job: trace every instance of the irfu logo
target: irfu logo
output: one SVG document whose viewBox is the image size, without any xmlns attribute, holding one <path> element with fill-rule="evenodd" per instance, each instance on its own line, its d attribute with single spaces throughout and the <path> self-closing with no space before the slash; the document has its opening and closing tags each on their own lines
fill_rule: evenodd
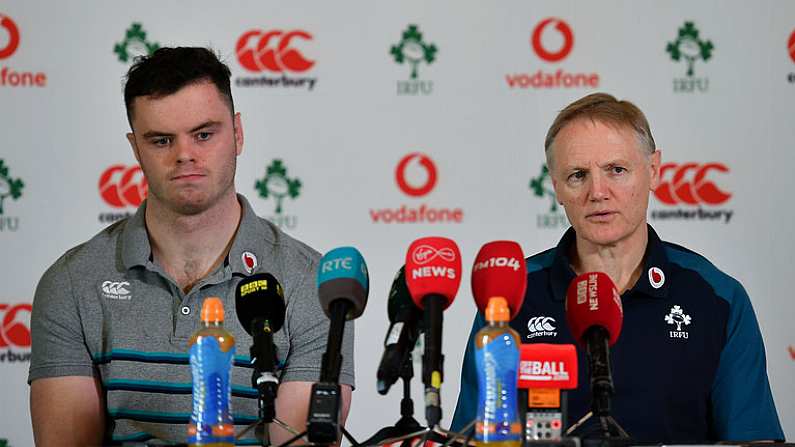
<svg viewBox="0 0 795 447">
<path fill-rule="evenodd" d="M 4 211 L 4 207 L 3 207 L 5 199 L 9 197 L 13 200 L 18 200 L 21 196 L 24 183 L 21 179 L 14 179 L 9 176 L 9 169 L 5 164 L 4 160 L 0 159 L 0 215 L 3 215 Z"/>
<path fill-rule="evenodd" d="M 424 62 L 430 64 L 434 62 L 437 49 L 434 44 L 426 44 L 423 40 L 422 34 L 416 25 L 411 25 L 402 33 L 402 39 L 398 44 L 391 47 L 390 52 L 397 63 L 402 64 L 407 60 L 411 67 L 410 79 L 417 79 L 419 63 Z"/>
<path fill-rule="evenodd" d="M 147 41 L 147 35 L 140 23 L 133 23 L 127 30 L 123 41 L 115 44 L 113 51 L 117 55 L 119 62 L 127 63 L 132 60 L 135 56 L 150 55 L 160 48 L 159 43 Z"/>
<path fill-rule="evenodd" d="M 397 86 L 399 95 L 404 95 L 431 94 L 433 86 L 433 81 L 423 81 L 418 79 L 418 70 L 421 63 L 431 64 L 436 60 L 437 47 L 431 43 L 427 43 L 423 41 L 423 36 L 416 25 L 409 25 L 407 29 L 402 33 L 402 39 L 398 44 L 391 46 L 390 53 L 394 59 L 399 64 L 407 63 L 411 66 L 410 81 L 399 81 Z"/>
<path fill-rule="evenodd" d="M 671 59 L 678 62 L 683 59 L 687 62 L 687 77 L 694 77 L 694 65 L 696 61 L 700 59 L 707 63 L 711 58 L 714 47 L 710 40 L 702 40 L 699 35 L 699 30 L 694 26 L 693 22 L 685 22 L 683 26 L 678 30 L 678 36 L 674 41 L 667 44 L 666 50 L 670 55 Z"/>
<path fill-rule="evenodd" d="M 550 208 L 549 212 L 553 213 L 557 212 L 557 205 L 556 196 L 551 184 L 551 180 L 547 166 L 544 164 L 541 169 L 541 172 L 538 177 L 530 179 L 530 188 L 533 192 L 534 195 L 540 198 L 546 196 L 550 198 Z"/>
<path fill-rule="evenodd" d="M 302 185 L 300 179 L 290 179 L 287 175 L 287 170 L 280 159 L 274 159 L 270 165 L 266 168 L 266 174 L 262 179 L 257 181 L 255 187 L 259 193 L 260 197 L 267 199 L 271 197 L 275 198 L 276 202 L 276 206 L 275 213 L 280 216 L 282 212 L 282 203 L 285 198 L 295 199 L 299 196 Z"/>
<path fill-rule="evenodd" d="M 529 188 L 535 196 L 539 198 L 548 197 L 550 202 L 549 212 L 537 215 L 537 228 L 566 228 L 568 225 L 568 221 L 565 215 L 559 211 L 556 195 L 553 188 L 551 179 L 547 165 L 543 163 L 539 176 L 531 179 L 529 184 Z"/>
</svg>

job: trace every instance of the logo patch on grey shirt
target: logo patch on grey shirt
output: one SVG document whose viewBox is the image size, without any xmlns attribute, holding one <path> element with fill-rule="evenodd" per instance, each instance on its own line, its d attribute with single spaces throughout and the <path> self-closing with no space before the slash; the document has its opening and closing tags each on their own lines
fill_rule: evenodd
<svg viewBox="0 0 795 447">
<path fill-rule="evenodd" d="M 126 287 L 130 287 L 130 283 L 126 281 L 115 282 L 111 281 L 104 281 L 101 286 L 102 296 L 108 299 L 119 300 L 130 300 L 132 296 L 130 291 Z"/>
</svg>

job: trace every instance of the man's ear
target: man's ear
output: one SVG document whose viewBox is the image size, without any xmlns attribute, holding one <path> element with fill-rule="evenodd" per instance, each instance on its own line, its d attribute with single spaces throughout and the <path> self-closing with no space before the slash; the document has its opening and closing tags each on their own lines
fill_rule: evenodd
<svg viewBox="0 0 795 447">
<path fill-rule="evenodd" d="M 238 111 L 234 116 L 233 121 L 234 129 L 234 133 L 236 152 L 238 156 L 242 153 L 243 148 L 244 136 L 243 132 L 241 116 Z"/>
<path fill-rule="evenodd" d="M 650 173 L 650 190 L 652 191 L 656 190 L 659 185 L 660 181 L 661 152 L 658 148 L 650 157 L 650 167 L 649 165 Z"/>
<path fill-rule="evenodd" d="M 134 155 L 139 164 L 141 163 L 139 153 L 136 142 L 134 132 L 130 132 L 126 134 L 126 137 L 130 145 Z"/>
</svg>

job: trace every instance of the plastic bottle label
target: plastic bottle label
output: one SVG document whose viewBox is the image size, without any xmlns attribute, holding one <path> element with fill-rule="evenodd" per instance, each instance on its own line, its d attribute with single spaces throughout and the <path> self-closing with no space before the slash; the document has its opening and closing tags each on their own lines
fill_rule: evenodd
<svg viewBox="0 0 795 447">
<path fill-rule="evenodd" d="M 229 351 L 222 351 L 218 340 L 211 336 L 205 336 L 197 339 L 194 345 L 190 347 L 190 360 L 193 383 L 193 411 L 191 416 L 188 440 L 188 444 L 234 443 L 234 425 L 230 407 L 231 389 L 230 374 L 235 350 L 233 345 Z"/>
<path fill-rule="evenodd" d="M 521 426 L 518 421 L 517 396 L 517 372 L 519 360 L 519 350 L 511 336 L 507 334 L 501 334 L 479 349 L 475 349 L 475 359 L 479 378 L 478 397 L 478 412 L 474 439 L 478 442 L 488 442 L 521 441 Z"/>
</svg>

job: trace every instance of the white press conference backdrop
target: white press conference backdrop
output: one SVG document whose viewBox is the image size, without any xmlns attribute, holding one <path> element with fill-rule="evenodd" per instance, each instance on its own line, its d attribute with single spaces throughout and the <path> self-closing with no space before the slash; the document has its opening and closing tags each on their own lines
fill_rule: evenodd
<svg viewBox="0 0 795 447">
<path fill-rule="evenodd" d="M 665 163 L 664 184 L 651 199 L 649 220 L 663 237 L 702 253 L 745 285 L 753 301 L 766 343 L 771 384 L 787 438 L 795 437 L 795 333 L 792 328 L 795 307 L 788 281 L 792 275 L 792 167 L 795 162 L 795 2 L 680 1 L 392 2 L 105 2 L 38 2 L 11 0 L 0 3 L 0 329 L 0 445 L 33 445 L 28 408 L 29 310 L 39 276 L 63 252 L 136 208 L 146 190 L 124 135 L 128 130 L 122 99 L 122 78 L 133 57 L 159 46 L 188 45 L 210 46 L 221 54 L 233 72 L 233 95 L 244 122 L 245 146 L 238 165 L 237 186 L 258 211 L 322 252 L 340 245 L 355 245 L 365 256 L 372 276 L 369 306 L 357 324 L 356 357 L 357 386 L 347 428 L 360 440 L 399 419 L 399 387 L 383 398 L 375 391 L 375 374 L 387 325 L 385 296 L 413 238 L 438 234 L 456 239 L 468 266 L 482 243 L 499 238 L 519 241 L 528 255 L 554 245 L 567 225 L 543 172 L 543 137 L 556 112 L 573 100 L 596 90 L 634 101 L 646 112 Z M 443 387 L 444 424 L 450 423 L 458 388 L 460 364 L 474 309 L 469 290 L 467 266 L 459 298 L 445 314 L 446 377 Z M 420 388 L 414 380 L 418 419 L 422 419 Z"/>
</svg>

